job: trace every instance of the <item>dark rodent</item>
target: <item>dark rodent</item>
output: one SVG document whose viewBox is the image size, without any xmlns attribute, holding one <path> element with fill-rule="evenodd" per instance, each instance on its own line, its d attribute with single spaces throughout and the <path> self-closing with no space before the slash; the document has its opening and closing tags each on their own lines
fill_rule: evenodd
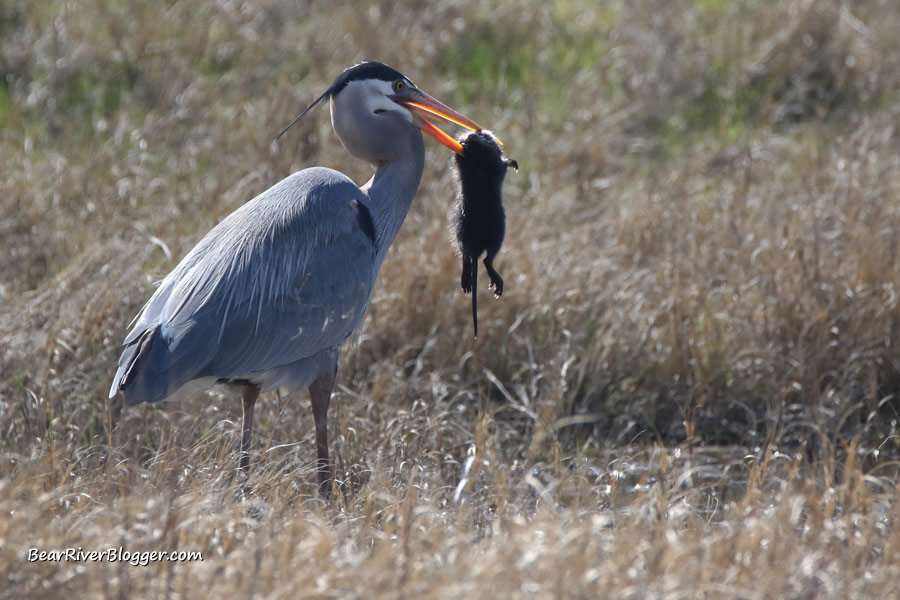
<svg viewBox="0 0 900 600">
<path fill-rule="evenodd" d="M 499 298 L 503 291 L 503 280 L 493 266 L 493 261 L 502 246 L 505 234 L 505 214 L 502 202 L 502 186 L 508 167 L 518 170 L 518 162 L 505 158 L 496 139 L 490 132 L 484 130 L 470 133 L 459 139 L 463 152 L 454 156 L 459 183 L 454 221 L 457 246 L 462 258 L 461 286 L 465 293 L 472 293 L 472 305 L 474 334 L 477 339 L 477 262 L 482 254 L 486 254 L 483 262 L 488 273 L 495 297 Z"/>
</svg>

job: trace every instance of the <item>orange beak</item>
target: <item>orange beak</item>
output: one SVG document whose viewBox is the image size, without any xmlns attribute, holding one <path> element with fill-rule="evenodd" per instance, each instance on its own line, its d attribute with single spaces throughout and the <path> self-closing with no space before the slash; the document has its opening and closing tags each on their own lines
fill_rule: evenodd
<svg viewBox="0 0 900 600">
<path fill-rule="evenodd" d="M 426 134 L 434 138 L 443 145 L 457 153 L 462 154 L 462 146 L 453 138 L 426 119 L 438 119 L 455 124 L 470 130 L 477 131 L 483 129 L 480 125 L 418 89 L 410 89 L 409 93 L 403 93 L 393 96 L 394 100 L 407 108 L 420 117 L 417 126 Z"/>
</svg>

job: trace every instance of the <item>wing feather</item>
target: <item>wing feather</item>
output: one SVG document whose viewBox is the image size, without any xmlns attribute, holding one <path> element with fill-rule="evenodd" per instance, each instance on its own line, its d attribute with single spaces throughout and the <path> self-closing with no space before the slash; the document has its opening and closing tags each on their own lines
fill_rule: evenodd
<svg viewBox="0 0 900 600">
<path fill-rule="evenodd" d="M 129 364 L 122 364 L 146 331 L 158 325 L 159 333 L 148 368 L 156 378 L 170 378 L 165 386 L 145 384 L 146 394 L 140 388 L 141 377 L 132 377 L 136 389 L 126 391 L 136 402 L 161 400 L 160 389 L 170 392 L 192 379 L 202 377 L 235 378 L 289 364 L 338 345 L 355 329 L 365 312 L 377 272 L 375 244 L 369 227 L 360 220 L 358 206 L 365 206 L 365 194 L 345 176 L 331 169 L 311 168 L 292 175 L 235 211 L 209 232 L 161 284 L 145 306 L 128 336 L 114 387 Z"/>
</svg>

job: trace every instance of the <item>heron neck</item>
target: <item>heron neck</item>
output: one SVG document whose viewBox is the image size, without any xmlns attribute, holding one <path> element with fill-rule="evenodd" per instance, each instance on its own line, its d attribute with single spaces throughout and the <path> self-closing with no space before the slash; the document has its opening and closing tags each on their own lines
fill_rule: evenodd
<svg viewBox="0 0 900 600">
<path fill-rule="evenodd" d="M 361 188 L 369 197 L 369 209 L 372 216 L 378 247 L 378 264 L 380 265 L 397 234 L 408 212 L 418 187 L 424 167 L 424 143 L 421 135 L 416 131 L 416 140 L 411 141 L 411 150 L 405 158 L 382 164 L 377 169 L 375 175 Z"/>
</svg>

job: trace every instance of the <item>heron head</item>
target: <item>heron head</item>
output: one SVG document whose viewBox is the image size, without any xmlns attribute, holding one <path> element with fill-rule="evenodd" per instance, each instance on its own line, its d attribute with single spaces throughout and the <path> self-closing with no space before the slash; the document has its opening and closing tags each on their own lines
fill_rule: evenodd
<svg viewBox="0 0 900 600">
<path fill-rule="evenodd" d="M 474 131 L 482 129 L 478 124 L 422 91 L 411 80 L 392 68 L 380 62 L 370 61 L 359 64 L 344 71 L 331 86 L 278 135 L 277 139 L 314 106 L 327 100 L 331 103 L 333 125 L 341 141 L 351 154 L 371 162 L 379 162 L 392 152 L 391 144 L 397 135 L 391 135 L 392 129 L 407 124 L 438 140 L 442 144 L 460 155 L 463 151 L 462 145 L 435 125 L 432 121 L 452 123 Z"/>
</svg>

